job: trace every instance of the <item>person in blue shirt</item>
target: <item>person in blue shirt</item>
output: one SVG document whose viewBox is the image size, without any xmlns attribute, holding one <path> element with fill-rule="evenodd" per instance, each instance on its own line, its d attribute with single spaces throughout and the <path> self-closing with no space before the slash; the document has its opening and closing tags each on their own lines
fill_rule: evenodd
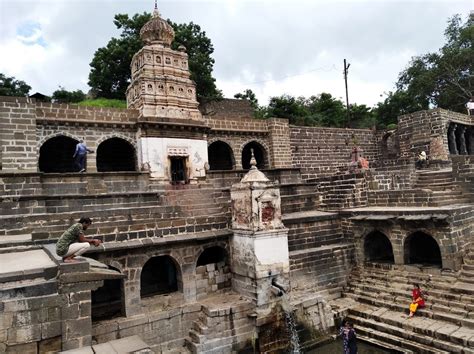
<svg viewBox="0 0 474 354">
<path fill-rule="evenodd" d="M 73 156 L 75 165 L 79 171 L 80 172 L 85 172 L 85 166 L 87 153 L 93 153 L 93 151 L 87 148 L 87 147 L 82 138 L 76 146 L 75 152 Z"/>
</svg>

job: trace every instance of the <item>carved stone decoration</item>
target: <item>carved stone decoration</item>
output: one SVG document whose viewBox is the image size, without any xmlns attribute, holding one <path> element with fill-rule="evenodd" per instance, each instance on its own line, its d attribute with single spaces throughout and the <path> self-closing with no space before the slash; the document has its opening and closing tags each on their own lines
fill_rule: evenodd
<svg viewBox="0 0 474 354">
<path fill-rule="evenodd" d="M 161 44 L 165 46 L 169 47 L 174 39 L 175 34 L 173 28 L 169 25 L 167 21 L 161 18 L 160 14 L 156 8 L 155 10 L 152 19 L 145 24 L 140 31 L 140 37 L 146 45 L 153 44 Z"/>
<path fill-rule="evenodd" d="M 128 108 L 137 109 L 141 117 L 146 117 L 148 121 L 172 118 L 187 120 L 203 121 L 203 117 L 198 108 L 199 104 L 196 97 L 195 83 L 191 80 L 188 65 L 188 55 L 183 45 L 177 50 L 170 49 L 171 44 L 174 38 L 174 31 L 167 21 L 161 18 L 156 8 L 153 17 L 142 27 L 140 34 L 145 46 L 136 53 L 132 59 L 131 66 L 131 81 L 126 93 Z M 136 91 L 136 95 L 129 93 Z"/>
</svg>

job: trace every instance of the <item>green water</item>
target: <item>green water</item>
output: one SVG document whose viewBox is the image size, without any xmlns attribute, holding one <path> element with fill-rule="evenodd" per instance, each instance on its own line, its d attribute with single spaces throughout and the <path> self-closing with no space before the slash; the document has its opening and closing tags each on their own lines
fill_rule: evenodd
<svg viewBox="0 0 474 354">
<path fill-rule="evenodd" d="M 327 344 L 322 345 L 321 347 L 315 348 L 307 352 L 311 354 L 336 354 L 343 353 L 343 347 L 342 340 L 339 339 L 335 341 Z M 358 350 L 358 354 L 371 354 L 392 353 L 396 353 L 396 352 L 381 348 L 364 342 L 358 341 L 357 344 Z"/>
</svg>

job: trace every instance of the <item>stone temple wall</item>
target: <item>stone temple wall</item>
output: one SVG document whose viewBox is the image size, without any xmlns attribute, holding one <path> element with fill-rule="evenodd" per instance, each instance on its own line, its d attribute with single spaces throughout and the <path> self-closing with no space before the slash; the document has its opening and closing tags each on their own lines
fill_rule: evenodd
<svg viewBox="0 0 474 354">
<path fill-rule="evenodd" d="M 303 179 L 309 179 L 327 175 L 333 174 L 341 168 L 347 171 L 347 167 L 351 160 L 351 154 L 352 148 L 356 145 L 362 148 L 364 156 L 370 161 L 374 161 L 378 153 L 375 137 L 371 130 L 356 130 L 332 128 L 308 127 L 304 127 L 290 126 L 290 141 L 292 154 L 293 166 L 301 169 Z"/>
<path fill-rule="evenodd" d="M 400 116 L 398 119 L 398 127 L 397 131 L 400 147 L 400 156 L 403 158 L 413 158 L 424 149 L 429 157 L 434 151 L 430 151 L 434 146 L 441 145 L 439 148 L 437 147 L 436 155 L 445 156 L 449 156 L 448 139 L 448 127 L 450 122 L 454 122 L 469 125 L 474 124 L 471 116 L 441 109 L 433 109 Z M 441 139 L 439 143 L 435 140 Z"/>
</svg>

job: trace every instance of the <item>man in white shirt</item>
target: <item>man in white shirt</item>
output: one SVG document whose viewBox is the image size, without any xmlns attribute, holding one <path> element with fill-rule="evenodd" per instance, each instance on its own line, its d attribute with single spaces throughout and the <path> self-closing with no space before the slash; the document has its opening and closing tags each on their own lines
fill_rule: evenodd
<svg viewBox="0 0 474 354">
<path fill-rule="evenodd" d="M 468 115 L 474 115 L 474 97 L 471 97 L 471 98 L 466 104 L 467 111 Z"/>
</svg>

